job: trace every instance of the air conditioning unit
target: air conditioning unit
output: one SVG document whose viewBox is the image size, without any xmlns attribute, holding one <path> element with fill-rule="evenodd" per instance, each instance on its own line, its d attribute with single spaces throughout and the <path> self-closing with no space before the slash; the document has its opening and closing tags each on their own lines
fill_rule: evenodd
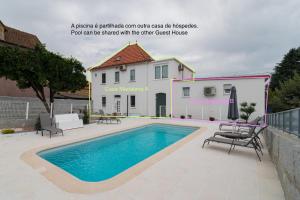
<svg viewBox="0 0 300 200">
<path fill-rule="evenodd" d="M 184 69 L 183 65 L 181 64 L 179 64 L 178 67 L 178 71 L 183 71 Z"/>
<path fill-rule="evenodd" d="M 214 96 L 216 95 L 216 87 L 204 87 L 204 96 L 209 96 L 207 97 Z"/>
<path fill-rule="evenodd" d="M 120 67 L 120 71 L 126 71 L 127 70 L 127 66 L 125 65 L 121 65 Z"/>
</svg>

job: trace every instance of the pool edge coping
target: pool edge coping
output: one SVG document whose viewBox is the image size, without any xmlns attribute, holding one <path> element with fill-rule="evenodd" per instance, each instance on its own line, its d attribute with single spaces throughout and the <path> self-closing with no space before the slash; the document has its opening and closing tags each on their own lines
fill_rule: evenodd
<svg viewBox="0 0 300 200">
<path fill-rule="evenodd" d="M 52 144 L 50 144 L 35 148 L 25 151 L 20 157 L 21 159 L 42 175 L 47 179 L 58 187 L 67 192 L 74 193 L 86 194 L 109 191 L 118 187 L 132 179 L 140 174 L 148 168 L 164 158 L 174 152 L 185 144 L 191 141 L 196 137 L 207 130 L 207 127 L 194 126 L 190 125 L 174 123 L 151 122 L 149 123 L 144 123 L 137 126 L 128 127 L 117 130 L 110 130 L 101 132 L 101 134 L 97 133 L 86 137 L 82 137 Z M 122 131 L 124 131 L 152 124 L 160 124 L 173 125 L 195 127 L 200 128 L 187 136 L 170 145 L 147 158 L 140 162 L 127 169 L 119 174 L 113 177 L 103 181 L 97 182 L 88 182 L 80 180 L 79 179 L 60 168 L 43 159 L 37 155 L 38 152 L 57 147 L 87 140 L 116 133 Z"/>
</svg>

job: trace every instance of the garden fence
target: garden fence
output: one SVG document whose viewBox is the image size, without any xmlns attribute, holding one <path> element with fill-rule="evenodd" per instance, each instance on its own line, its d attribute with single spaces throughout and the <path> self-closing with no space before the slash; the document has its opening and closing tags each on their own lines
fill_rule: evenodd
<svg viewBox="0 0 300 200">
<path fill-rule="evenodd" d="M 269 126 L 274 127 L 288 133 L 296 135 L 296 136 L 300 137 L 300 108 L 295 108 L 297 109 L 293 109 L 275 113 L 269 114 L 267 114 L 267 122 Z"/>
<path fill-rule="evenodd" d="M 26 120 L 34 119 L 38 118 L 39 114 L 43 112 L 47 112 L 43 104 L 38 100 L 22 100 L 10 99 L 6 100 L 0 99 L 0 121 L 1 119 L 10 120 L 8 119 L 15 120 L 19 119 Z M 63 100 L 57 99 L 54 103 L 52 107 L 53 109 L 53 114 L 76 113 L 81 113 L 86 109 L 88 108 L 88 101 L 84 100 Z"/>
</svg>

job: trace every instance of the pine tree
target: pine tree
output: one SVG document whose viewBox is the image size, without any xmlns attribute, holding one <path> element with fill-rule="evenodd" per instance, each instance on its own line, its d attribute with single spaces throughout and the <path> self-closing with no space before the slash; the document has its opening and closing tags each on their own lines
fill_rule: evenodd
<svg viewBox="0 0 300 200">
<path fill-rule="evenodd" d="M 300 75 L 296 73 L 293 77 L 293 78 L 281 83 L 279 87 L 279 89 L 276 89 L 270 93 L 270 99 L 269 104 L 272 110 L 272 112 L 277 112 L 281 111 L 295 108 L 300 107 Z"/>
<path fill-rule="evenodd" d="M 275 89 L 280 87 L 280 83 L 285 81 L 293 77 L 295 73 L 300 73 L 300 47 L 296 48 L 297 49 L 294 48 L 289 50 L 289 51 L 284 57 L 282 61 L 276 66 L 275 67 L 275 71 L 272 77 L 270 88 L 274 91 L 275 91 Z"/>
</svg>

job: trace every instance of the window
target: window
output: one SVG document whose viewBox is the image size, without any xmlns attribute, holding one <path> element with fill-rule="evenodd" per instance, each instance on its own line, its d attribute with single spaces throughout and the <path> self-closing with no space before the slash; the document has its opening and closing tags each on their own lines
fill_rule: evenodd
<svg viewBox="0 0 300 200">
<path fill-rule="evenodd" d="M 162 78 L 168 78 L 168 65 L 163 65 L 162 68 Z"/>
<path fill-rule="evenodd" d="M 102 96 L 102 107 L 106 107 L 106 97 L 104 96 Z"/>
<path fill-rule="evenodd" d="M 102 84 L 105 84 L 106 82 L 106 74 L 104 73 L 102 73 Z"/>
<path fill-rule="evenodd" d="M 134 108 L 136 106 L 135 97 L 133 94 L 131 97 L 130 95 L 130 107 Z"/>
<path fill-rule="evenodd" d="M 130 71 L 130 81 L 135 81 L 135 70 L 133 69 L 131 70 Z"/>
<path fill-rule="evenodd" d="M 230 94 L 232 86 L 232 84 L 224 84 L 223 87 L 223 94 L 225 95 Z"/>
<path fill-rule="evenodd" d="M 161 77 L 161 67 L 159 66 L 155 66 L 155 79 L 160 79 Z"/>
<path fill-rule="evenodd" d="M 95 73 L 94 76 L 97 77 L 97 73 Z"/>
<path fill-rule="evenodd" d="M 115 72 L 115 83 L 119 83 L 120 79 L 120 73 L 119 72 Z"/>
<path fill-rule="evenodd" d="M 190 95 L 190 87 L 183 87 L 183 97 L 189 97 Z"/>
</svg>

